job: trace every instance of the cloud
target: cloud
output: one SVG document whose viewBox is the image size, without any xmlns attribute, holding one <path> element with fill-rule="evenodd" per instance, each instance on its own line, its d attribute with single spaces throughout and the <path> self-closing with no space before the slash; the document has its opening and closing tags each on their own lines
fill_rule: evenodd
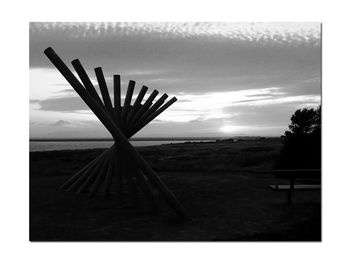
<svg viewBox="0 0 350 263">
<path fill-rule="evenodd" d="M 54 68 L 43 53 L 45 48 L 52 46 L 68 65 L 74 58 L 79 58 L 94 83 L 96 79 L 93 69 L 98 66 L 102 66 L 111 91 L 113 74 L 121 74 L 124 90 L 129 79 L 134 79 L 141 85 L 147 85 L 151 88 L 161 90 L 168 93 L 183 91 L 191 92 L 196 91 L 201 92 L 255 88 L 266 86 L 298 87 L 299 82 L 303 82 L 316 91 L 320 86 L 317 81 L 320 77 L 320 45 L 320 24 L 316 23 L 106 23 L 30 23 L 30 68 Z M 53 74 L 60 75 L 55 69 Z M 315 81 L 309 81 L 312 75 Z"/>
<path fill-rule="evenodd" d="M 57 91 L 55 92 L 57 93 L 76 93 L 76 91 L 72 88 L 67 88 L 69 89 L 65 89 Z"/>
<path fill-rule="evenodd" d="M 30 103 L 34 103 L 39 105 L 39 110 L 46 111 L 70 112 L 75 112 L 79 111 L 90 110 L 89 109 L 80 97 L 75 96 L 73 97 L 59 97 L 41 100 L 31 100 Z"/>
<path fill-rule="evenodd" d="M 68 126 L 72 124 L 68 121 L 62 120 L 60 120 L 52 124 L 55 126 Z"/>
<path fill-rule="evenodd" d="M 179 101 L 159 116 L 154 124 L 161 125 L 170 125 L 166 130 L 171 134 L 177 128 L 188 123 L 187 131 L 192 128 L 207 134 L 221 131 L 213 126 L 232 125 L 243 127 L 281 127 L 286 124 L 296 107 L 317 105 L 320 101 L 321 81 L 321 32 L 319 23 L 30 23 L 30 95 L 32 107 L 31 112 L 49 119 L 49 114 L 55 114 L 57 120 L 64 118 L 60 114 L 75 114 L 76 119 L 81 112 L 92 116 L 91 112 L 66 81 L 43 54 L 45 48 L 52 46 L 71 69 L 70 61 L 78 57 L 98 90 L 94 68 L 99 66 L 103 68 L 110 94 L 113 99 L 113 74 L 120 74 L 122 81 L 122 97 L 125 93 L 130 79 L 136 81 L 135 95 L 143 85 L 149 87 L 149 93 L 154 89 L 176 96 Z M 155 129 L 145 129 L 151 133 L 157 133 Z M 265 124 L 260 123 L 265 120 Z"/>
<path fill-rule="evenodd" d="M 229 119 L 245 112 L 247 108 L 252 108 L 256 111 L 260 111 L 260 107 L 268 107 L 277 106 L 281 108 L 290 106 L 297 107 L 297 106 L 307 104 L 316 106 L 316 105 L 320 104 L 320 95 L 303 95 L 295 96 L 291 94 L 287 94 L 282 87 L 272 87 L 268 88 L 254 89 L 232 91 L 214 92 L 210 92 L 202 94 L 178 94 L 177 97 L 178 101 L 172 107 L 157 118 L 158 121 L 173 122 L 187 122 L 197 120 L 204 121 L 212 119 Z"/>
<path fill-rule="evenodd" d="M 183 93 L 176 94 L 177 102 L 166 111 L 159 116 L 155 121 L 168 122 L 177 122 L 206 121 L 212 119 L 229 119 L 245 112 L 247 108 L 268 107 L 276 106 L 283 107 L 288 107 L 288 105 L 299 106 L 309 105 L 314 106 L 320 104 L 320 95 L 309 94 L 296 96 L 285 92 L 283 87 L 268 87 L 270 88 L 250 89 L 234 91 L 206 92 L 201 94 L 195 93 Z M 79 97 L 58 97 L 44 100 L 31 100 L 31 102 L 39 106 L 38 110 L 47 111 L 86 113 L 91 114 L 89 109 Z"/>
<path fill-rule="evenodd" d="M 226 39 L 254 42 L 274 42 L 278 44 L 282 43 L 311 42 L 314 44 L 319 44 L 320 30 L 320 23 L 214 23 L 210 22 L 184 23 L 168 23 L 164 22 L 142 23 L 135 22 L 127 23 L 44 23 L 30 23 L 30 33 L 39 35 L 48 32 L 53 32 L 59 36 L 68 36 L 72 38 L 81 39 L 111 38 L 117 36 L 129 37 L 143 35 L 151 35 L 158 38 L 180 38 L 203 37 L 217 39 L 228 38 Z"/>
</svg>

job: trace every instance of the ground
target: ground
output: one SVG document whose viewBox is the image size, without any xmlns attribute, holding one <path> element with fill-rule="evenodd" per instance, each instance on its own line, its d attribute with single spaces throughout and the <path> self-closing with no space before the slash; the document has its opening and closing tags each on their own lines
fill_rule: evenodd
<svg viewBox="0 0 350 263">
<path fill-rule="evenodd" d="M 278 138 L 266 139 L 243 140 L 234 142 L 191 143 L 144 147 L 138 149 L 165 183 L 175 194 L 191 216 L 192 220 L 184 222 L 179 221 L 174 213 L 165 203 L 161 205 L 161 211 L 157 214 L 151 211 L 146 202 L 142 202 L 138 210 L 126 199 L 123 204 L 118 203 L 113 192 L 108 201 L 98 197 L 90 197 L 62 191 L 59 186 L 77 171 L 103 151 L 102 149 L 71 151 L 59 151 L 30 153 L 30 241 L 37 241 L 321 241 L 321 192 L 297 192 L 293 194 L 293 205 L 287 205 L 285 193 L 272 191 L 268 185 L 273 183 L 273 165 L 282 144 Z"/>
</svg>

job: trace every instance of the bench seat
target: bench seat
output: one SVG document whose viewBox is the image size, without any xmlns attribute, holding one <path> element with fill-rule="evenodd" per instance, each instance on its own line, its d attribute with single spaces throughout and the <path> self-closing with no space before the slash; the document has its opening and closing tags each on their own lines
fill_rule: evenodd
<svg viewBox="0 0 350 263">
<path fill-rule="evenodd" d="M 292 191 L 303 191 L 320 190 L 322 185 L 318 184 L 321 180 L 321 169 L 285 169 L 283 170 L 275 170 L 274 172 L 275 180 L 275 184 L 269 186 L 269 188 L 275 191 L 287 191 L 287 203 L 290 204 L 292 203 Z M 278 179 L 288 180 L 290 184 L 279 184 Z M 300 181 L 299 184 L 296 184 L 296 180 Z M 307 181 L 314 182 L 309 184 Z"/>
<path fill-rule="evenodd" d="M 322 186 L 314 184 L 316 185 L 294 185 L 293 191 L 294 190 L 318 190 L 322 188 L 320 187 Z M 279 190 L 283 191 L 285 190 L 289 190 L 291 188 L 290 185 L 269 185 L 270 188 L 277 191 Z"/>
</svg>

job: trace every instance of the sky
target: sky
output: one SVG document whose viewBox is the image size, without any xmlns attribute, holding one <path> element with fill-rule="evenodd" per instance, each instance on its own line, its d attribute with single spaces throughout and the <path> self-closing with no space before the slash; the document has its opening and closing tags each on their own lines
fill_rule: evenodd
<svg viewBox="0 0 350 263">
<path fill-rule="evenodd" d="M 113 74 L 121 74 L 123 98 L 129 80 L 136 80 L 134 100 L 143 84 L 149 88 L 146 98 L 155 89 L 179 100 L 138 133 L 134 137 L 221 137 L 244 136 L 281 136 L 288 127 L 291 115 L 299 108 L 319 106 L 321 99 L 321 25 L 317 23 L 29 23 L 30 43 L 30 64 L 29 72 L 30 86 L 30 138 L 89 138 L 112 137 L 64 78 L 42 52 L 50 45 L 73 71 L 70 61 L 79 58 L 98 91 L 94 67 L 102 67 L 113 101 Z"/>
</svg>

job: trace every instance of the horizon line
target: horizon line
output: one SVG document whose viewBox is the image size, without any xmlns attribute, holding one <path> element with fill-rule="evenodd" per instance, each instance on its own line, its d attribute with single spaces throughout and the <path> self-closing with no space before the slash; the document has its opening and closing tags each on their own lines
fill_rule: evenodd
<svg viewBox="0 0 350 263">
<path fill-rule="evenodd" d="M 128 139 L 131 141 L 165 141 L 170 140 L 174 141 L 193 140 L 211 140 L 224 139 L 251 138 L 278 138 L 281 136 L 270 136 L 248 135 L 236 135 L 234 136 L 211 136 L 193 137 L 189 136 L 183 137 L 139 137 Z M 112 138 L 108 138 L 104 137 L 100 138 L 93 138 L 89 137 L 91 138 L 29 138 L 29 141 L 83 141 L 114 141 L 114 139 Z"/>
</svg>

